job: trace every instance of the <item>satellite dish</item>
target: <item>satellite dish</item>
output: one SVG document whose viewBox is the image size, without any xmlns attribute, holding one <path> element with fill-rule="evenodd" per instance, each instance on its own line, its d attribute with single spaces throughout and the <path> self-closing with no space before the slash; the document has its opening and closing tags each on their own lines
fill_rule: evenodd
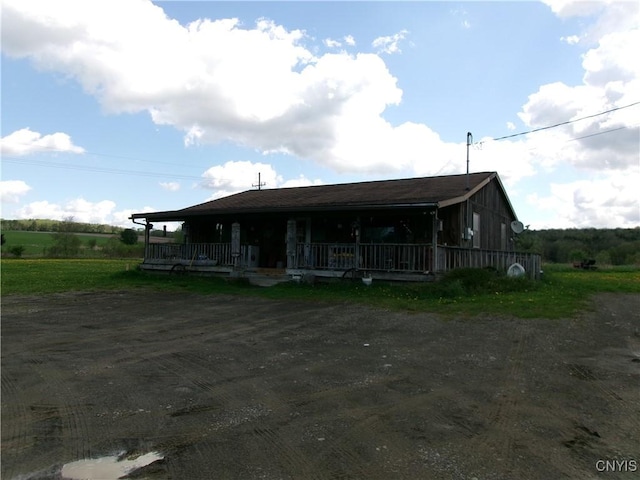
<svg viewBox="0 0 640 480">
<path fill-rule="evenodd" d="M 511 222 L 511 227 L 512 231 L 516 234 L 521 234 L 524 230 L 524 226 L 522 222 L 515 220 Z"/>
<path fill-rule="evenodd" d="M 516 278 L 524 276 L 525 272 L 524 268 L 521 264 L 517 263 L 513 263 L 507 270 L 507 276 L 509 277 Z"/>
</svg>

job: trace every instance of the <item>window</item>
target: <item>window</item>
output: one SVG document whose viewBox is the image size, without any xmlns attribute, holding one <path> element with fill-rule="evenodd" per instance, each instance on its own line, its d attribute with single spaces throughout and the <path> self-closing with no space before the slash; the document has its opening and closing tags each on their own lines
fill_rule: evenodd
<svg viewBox="0 0 640 480">
<path fill-rule="evenodd" d="M 473 214 L 473 220 L 472 227 L 473 233 L 472 242 L 473 248 L 480 248 L 480 214 L 475 212 Z"/>
<path fill-rule="evenodd" d="M 507 235 L 506 224 L 501 222 L 500 239 L 501 250 L 506 250 L 507 248 Z"/>
</svg>

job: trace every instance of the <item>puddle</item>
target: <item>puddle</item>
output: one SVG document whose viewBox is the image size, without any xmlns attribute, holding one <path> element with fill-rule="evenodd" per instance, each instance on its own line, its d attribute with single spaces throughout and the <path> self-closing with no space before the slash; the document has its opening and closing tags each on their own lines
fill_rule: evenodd
<svg viewBox="0 0 640 480">
<path fill-rule="evenodd" d="M 135 470 L 148 465 L 158 460 L 163 459 L 163 456 L 156 452 L 150 452 L 133 459 L 129 459 L 118 456 L 109 456 L 93 459 L 80 460 L 66 464 L 62 467 L 61 474 L 63 480 L 115 480 L 130 473 Z"/>
</svg>

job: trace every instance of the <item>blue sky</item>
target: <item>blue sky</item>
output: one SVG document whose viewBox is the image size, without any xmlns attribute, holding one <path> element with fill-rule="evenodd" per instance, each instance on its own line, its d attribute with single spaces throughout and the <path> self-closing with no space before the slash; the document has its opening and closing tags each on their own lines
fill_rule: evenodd
<svg viewBox="0 0 640 480">
<path fill-rule="evenodd" d="M 266 188 L 465 173 L 467 131 L 473 134 L 470 171 L 498 171 L 521 221 L 532 228 L 635 227 L 640 225 L 638 186 L 640 182 L 640 64 L 634 57 L 640 44 L 638 3 L 553 0 L 542 2 L 245 2 L 108 0 L 102 1 L 2 0 L 2 182 L 2 218 L 52 218 L 130 226 L 130 213 L 181 208 L 252 188 L 260 174 Z M 565 122 L 562 126 L 500 140 L 494 139 Z"/>
</svg>

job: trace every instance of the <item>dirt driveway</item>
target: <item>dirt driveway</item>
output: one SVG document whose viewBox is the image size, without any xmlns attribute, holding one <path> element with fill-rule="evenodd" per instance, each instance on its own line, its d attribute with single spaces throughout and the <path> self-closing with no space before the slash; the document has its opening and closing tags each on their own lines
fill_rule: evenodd
<svg viewBox="0 0 640 480">
<path fill-rule="evenodd" d="M 640 297 L 604 295 L 594 299 L 594 311 L 570 320 L 524 320 L 483 316 L 464 319 L 444 319 L 434 315 L 374 310 L 354 305 L 264 300 L 255 298 L 143 292 L 80 293 L 35 297 L 2 298 L 2 480 L 78 478 L 111 479 L 108 462 L 139 479 L 543 479 L 638 478 L 640 470 Z"/>
</svg>

